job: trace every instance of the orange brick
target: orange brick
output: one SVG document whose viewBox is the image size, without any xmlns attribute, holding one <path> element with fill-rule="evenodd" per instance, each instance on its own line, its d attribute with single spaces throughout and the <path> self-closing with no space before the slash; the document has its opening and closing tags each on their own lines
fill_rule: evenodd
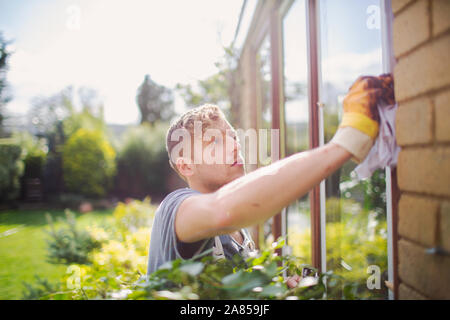
<svg viewBox="0 0 450 320">
<path fill-rule="evenodd" d="M 420 143 L 428 143 L 432 141 L 432 104 L 430 99 L 426 98 L 413 100 L 412 102 L 400 103 L 396 116 L 396 137 L 398 145 L 402 146 Z"/>
<path fill-rule="evenodd" d="M 436 132 L 435 136 L 437 141 L 444 142 L 450 141 L 450 90 L 440 94 L 436 96 L 435 101 L 435 128 Z"/>
<path fill-rule="evenodd" d="M 402 9 L 409 3 L 413 1 L 411 0 L 392 0 L 391 5 L 393 13 L 395 14 Z"/>
<path fill-rule="evenodd" d="M 450 27 L 450 0 L 432 0 L 432 15 L 433 31 L 433 35 L 436 35 L 449 29 Z"/>
<path fill-rule="evenodd" d="M 441 204 L 440 217 L 440 246 L 445 250 L 450 253 L 450 202 L 446 201 Z"/>
<path fill-rule="evenodd" d="M 425 93 L 431 90 L 441 88 L 450 84 L 450 34 L 423 46 L 414 51 L 406 56 L 399 59 L 394 71 L 395 83 L 395 92 L 396 98 L 399 102 L 417 95 Z"/>
<path fill-rule="evenodd" d="M 418 1 L 412 5 L 395 17 L 393 24 L 393 37 L 394 55 L 397 57 L 408 51 L 427 40 L 430 36 L 428 2 L 426 1 Z"/>
<path fill-rule="evenodd" d="M 450 196 L 450 147 L 437 147 L 433 148 L 403 148 L 399 154 L 397 172 L 399 186 L 400 190 L 431 194 L 436 195 Z"/>
<path fill-rule="evenodd" d="M 399 264 L 399 276 L 402 282 L 406 283 L 410 287 L 422 293 L 426 296 L 432 299 L 450 299 L 450 258 L 446 256 L 427 254 L 424 247 L 419 246 L 403 239 L 398 242 Z"/>
<path fill-rule="evenodd" d="M 403 283 L 402 282 L 399 286 L 399 300 L 426 300 L 427 298 L 423 295 L 414 290 Z"/>
<path fill-rule="evenodd" d="M 401 236 L 413 240 L 422 244 L 425 246 L 432 247 L 437 245 L 436 241 L 437 227 L 437 216 L 439 208 L 439 202 L 427 198 L 407 195 L 403 195 L 400 199 L 399 204 L 399 220 L 398 231 Z"/>
</svg>

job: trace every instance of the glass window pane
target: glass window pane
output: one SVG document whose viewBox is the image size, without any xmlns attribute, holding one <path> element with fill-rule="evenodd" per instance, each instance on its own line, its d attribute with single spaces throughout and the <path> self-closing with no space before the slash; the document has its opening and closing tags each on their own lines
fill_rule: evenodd
<svg viewBox="0 0 450 320">
<path fill-rule="evenodd" d="M 369 179 L 359 182 L 354 171 L 356 164 L 350 161 L 325 181 L 326 204 L 326 268 L 333 271 L 348 280 L 358 283 L 357 298 L 387 298 L 388 292 L 383 282 L 387 279 L 387 236 L 385 186 L 384 170 L 379 170 Z M 321 100 L 324 104 L 323 113 L 325 143 L 330 141 L 336 131 L 342 115 L 342 101 L 351 84 L 361 75 L 379 75 L 382 71 L 381 34 L 380 23 L 380 4 L 378 0 L 347 0 L 344 6 L 340 0 L 320 0 L 321 73 Z M 375 273 L 380 275 L 379 283 L 381 288 L 368 288 L 367 279 Z"/>
<path fill-rule="evenodd" d="M 270 39 L 268 34 L 264 39 L 257 53 L 256 61 L 257 63 L 257 76 L 258 78 L 256 83 L 257 87 L 258 133 L 258 140 L 260 134 L 264 131 L 267 139 L 265 145 L 258 143 L 258 166 L 264 166 L 271 163 L 271 137 L 270 130 L 272 127 L 272 104 L 271 85 L 272 85 L 270 53 Z M 261 248 L 271 244 L 274 240 L 272 234 L 272 219 L 268 219 L 260 228 L 258 241 Z"/>
<path fill-rule="evenodd" d="M 286 149 L 286 156 L 309 149 L 309 119 L 308 82 L 307 49 L 305 0 L 297 0 L 293 4 L 283 19 L 283 45 L 284 101 Z M 303 263 L 311 264 L 311 240 L 310 205 L 308 194 L 288 206 L 286 212 L 286 223 L 287 243 L 292 249 L 292 254 L 303 259 Z"/>
</svg>

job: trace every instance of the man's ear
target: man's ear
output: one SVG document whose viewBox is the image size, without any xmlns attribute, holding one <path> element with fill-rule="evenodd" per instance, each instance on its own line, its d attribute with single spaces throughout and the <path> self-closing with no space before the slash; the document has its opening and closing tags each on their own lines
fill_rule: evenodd
<svg viewBox="0 0 450 320">
<path fill-rule="evenodd" d="M 180 174 L 181 174 L 186 177 L 191 176 L 194 174 L 192 161 L 189 161 L 188 159 L 181 157 L 180 157 L 176 159 L 176 163 L 175 164 Z"/>
</svg>

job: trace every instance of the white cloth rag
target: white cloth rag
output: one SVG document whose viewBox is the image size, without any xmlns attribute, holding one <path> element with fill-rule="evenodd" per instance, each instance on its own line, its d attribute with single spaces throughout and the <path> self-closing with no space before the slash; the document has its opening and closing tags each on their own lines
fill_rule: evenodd
<svg viewBox="0 0 450 320">
<path fill-rule="evenodd" d="M 388 166 L 392 168 L 396 166 L 397 164 L 398 155 L 401 149 L 396 143 L 395 124 L 395 119 L 397 108 L 397 104 L 391 105 L 386 105 L 382 103 L 377 105 L 379 113 L 380 119 L 379 134 L 367 157 L 354 169 L 359 179 L 364 179 L 370 177 L 377 168 L 384 168 Z"/>
</svg>

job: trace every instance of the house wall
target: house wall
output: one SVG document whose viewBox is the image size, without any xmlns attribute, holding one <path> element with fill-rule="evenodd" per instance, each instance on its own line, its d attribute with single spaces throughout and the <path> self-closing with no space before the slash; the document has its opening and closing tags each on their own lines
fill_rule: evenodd
<svg viewBox="0 0 450 320">
<path fill-rule="evenodd" d="M 397 61 L 394 72 L 396 98 L 399 105 L 396 120 L 397 142 L 402 148 L 398 161 L 397 174 L 398 183 L 401 194 L 398 207 L 398 270 L 399 280 L 398 299 L 450 299 L 450 58 L 450 0 L 392 0 L 392 8 L 394 16 L 393 27 L 393 49 Z M 425 251 L 432 248 L 439 248 L 445 252 L 441 254 L 430 254 Z"/>
</svg>

